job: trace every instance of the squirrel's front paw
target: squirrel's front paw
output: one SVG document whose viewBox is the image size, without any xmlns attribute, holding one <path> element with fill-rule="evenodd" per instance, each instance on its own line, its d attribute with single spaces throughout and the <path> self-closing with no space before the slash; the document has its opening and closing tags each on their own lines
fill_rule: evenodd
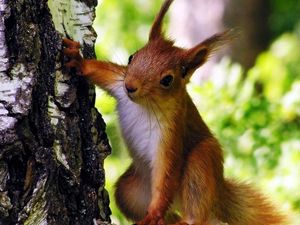
<svg viewBox="0 0 300 225">
<path fill-rule="evenodd" d="M 150 213 L 148 213 L 143 220 L 140 221 L 135 224 L 136 225 L 165 225 L 164 220 L 160 212 L 156 211 Z"/>
<path fill-rule="evenodd" d="M 69 58 L 69 61 L 63 65 L 65 66 L 64 67 L 69 70 L 70 69 L 76 69 L 77 74 L 80 74 L 81 72 L 81 68 L 83 59 L 80 53 L 80 43 L 66 38 L 64 38 L 63 41 L 63 46 L 65 47 L 63 50 L 63 54 Z"/>
</svg>

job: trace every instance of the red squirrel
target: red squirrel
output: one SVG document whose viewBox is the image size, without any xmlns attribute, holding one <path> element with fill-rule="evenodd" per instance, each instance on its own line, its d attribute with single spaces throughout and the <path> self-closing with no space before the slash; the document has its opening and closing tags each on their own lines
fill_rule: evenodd
<svg viewBox="0 0 300 225">
<path fill-rule="evenodd" d="M 129 57 L 128 65 L 122 66 L 111 62 L 83 59 L 79 53 L 80 43 L 64 38 L 64 53 L 70 60 L 64 65 L 68 69 L 75 68 L 79 74 L 86 77 L 117 99 L 117 107 L 122 134 L 132 158 L 132 163 L 124 174 L 117 181 L 115 194 L 117 205 L 126 217 L 139 225 L 162 225 L 166 224 L 187 225 L 215 225 L 221 222 L 233 225 L 274 225 L 285 224 L 285 217 L 261 194 L 249 185 L 224 178 L 223 171 L 223 153 L 219 143 L 202 119 L 186 89 L 186 85 L 195 70 L 205 63 L 210 55 L 221 45 L 230 38 L 230 32 L 226 31 L 222 33 L 216 34 L 193 47 L 189 49 L 176 47 L 172 41 L 165 38 L 162 32 L 162 21 L 173 0 L 165 0 L 152 26 L 148 42 L 145 46 Z"/>
</svg>

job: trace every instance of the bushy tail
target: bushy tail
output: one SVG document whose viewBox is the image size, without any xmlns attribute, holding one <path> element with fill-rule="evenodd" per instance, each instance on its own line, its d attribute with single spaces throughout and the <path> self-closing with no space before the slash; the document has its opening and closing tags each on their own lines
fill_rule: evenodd
<svg viewBox="0 0 300 225">
<path fill-rule="evenodd" d="M 288 225 L 286 217 L 276 209 L 276 208 L 264 195 L 260 193 L 254 188 L 247 184 L 228 180 L 225 181 L 224 189 L 222 192 L 219 205 L 219 213 L 218 217 L 224 222 L 228 223 L 230 225 Z"/>
</svg>

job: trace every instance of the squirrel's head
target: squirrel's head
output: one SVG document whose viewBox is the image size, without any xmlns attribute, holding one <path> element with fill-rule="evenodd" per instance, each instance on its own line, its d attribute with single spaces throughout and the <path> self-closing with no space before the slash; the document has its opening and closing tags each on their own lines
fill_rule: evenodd
<svg viewBox="0 0 300 225">
<path fill-rule="evenodd" d="M 175 46 L 173 42 L 165 38 L 162 31 L 162 22 L 165 15 L 173 0 L 165 0 L 152 26 L 149 36 L 149 41 L 145 46 L 129 57 L 128 63 L 125 74 L 124 87 L 126 90 L 128 95 L 132 100 L 137 101 L 148 98 L 157 101 L 162 101 L 166 102 L 171 99 L 175 99 L 183 95 L 185 91 L 185 87 L 194 71 L 206 62 L 209 56 L 220 46 L 230 39 L 230 31 L 216 34 L 193 47 L 189 49 L 180 48 Z"/>
</svg>

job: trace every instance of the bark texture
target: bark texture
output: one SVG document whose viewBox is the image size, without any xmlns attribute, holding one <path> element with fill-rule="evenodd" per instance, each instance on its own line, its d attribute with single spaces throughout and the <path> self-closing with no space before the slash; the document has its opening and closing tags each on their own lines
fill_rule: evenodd
<svg viewBox="0 0 300 225">
<path fill-rule="evenodd" d="M 103 160 L 111 152 L 105 132 L 105 124 L 101 116 L 94 107 L 95 93 L 93 87 L 82 78 L 62 73 L 61 37 L 67 35 L 76 40 L 81 40 L 84 47 L 83 51 L 84 57 L 94 57 L 93 46 L 95 35 L 91 27 L 96 1 L 53 0 L 48 2 L 44 0 L 0 0 L 0 224 L 53 225 L 105 224 L 110 221 L 109 199 L 104 187 L 104 179 Z"/>
</svg>

